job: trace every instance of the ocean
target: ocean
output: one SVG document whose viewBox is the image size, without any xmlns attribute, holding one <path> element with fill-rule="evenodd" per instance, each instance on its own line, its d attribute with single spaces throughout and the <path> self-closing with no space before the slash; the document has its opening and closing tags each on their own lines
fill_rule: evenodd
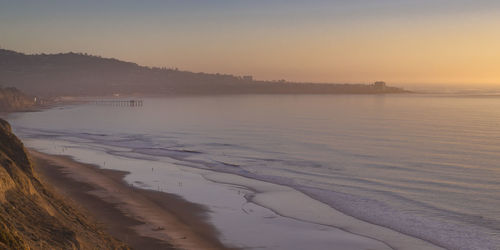
<svg viewBox="0 0 500 250">
<path fill-rule="evenodd" d="M 48 153 L 69 155 L 79 161 L 131 172 L 126 179 L 131 185 L 180 195 L 190 201 L 205 205 L 211 210 L 210 217 L 225 243 L 244 248 L 298 249 L 316 242 L 312 249 L 329 249 L 332 239 L 328 230 L 340 230 L 379 240 L 392 248 L 420 249 L 408 245 L 410 241 L 398 241 L 396 236 L 380 235 L 366 225 L 383 228 L 419 239 L 422 246 L 438 246 L 450 249 L 500 249 L 500 96 L 399 94 L 395 95 L 252 95 L 145 98 L 143 107 L 127 107 L 91 104 L 67 105 L 36 112 L 14 114 L 8 117 L 15 131 L 29 147 Z M 341 219 L 329 221 L 329 208 L 363 224 L 350 228 L 351 222 L 341 225 Z M 273 189 L 272 198 L 258 194 Z M 303 199 L 290 205 L 299 193 Z M 250 211 L 254 217 L 241 218 Z M 285 198 L 291 189 L 294 198 Z"/>
</svg>

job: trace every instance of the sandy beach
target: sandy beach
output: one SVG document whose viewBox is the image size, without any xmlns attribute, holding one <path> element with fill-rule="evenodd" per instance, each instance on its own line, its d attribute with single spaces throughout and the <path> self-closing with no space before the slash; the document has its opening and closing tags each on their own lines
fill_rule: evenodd
<svg viewBox="0 0 500 250">
<path fill-rule="evenodd" d="M 94 218 L 112 235 L 137 249 L 232 249 L 227 242 L 221 243 L 222 236 L 218 233 L 208 215 L 215 217 L 218 210 L 210 211 L 204 206 L 189 202 L 177 195 L 140 188 L 141 183 L 135 180 L 133 185 L 123 179 L 129 172 L 99 168 L 95 165 L 77 162 L 68 156 L 47 154 L 31 149 L 31 153 L 36 163 L 37 169 L 44 179 L 90 214 Z M 229 223 L 243 225 L 250 229 L 231 235 L 237 237 L 243 233 L 255 242 L 253 246 L 237 245 L 241 248 L 254 248 L 265 242 L 275 242 L 283 245 L 274 245 L 281 250 L 284 246 L 293 247 L 282 241 L 289 237 L 297 237 L 306 239 L 320 249 L 328 249 L 325 244 L 334 244 L 335 249 L 411 249 L 410 246 L 418 246 L 422 249 L 439 249 L 418 239 L 408 237 L 388 229 L 363 222 L 342 214 L 319 202 L 315 201 L 291 188 L 227 174 L 193 169 L 193 173 L 197 172 L 214 185 L 203 186 L 201 179 L 195 180 L 179 176 L 177 172 L 171 170 L 170 174 L 176 176 L 187 187 L 197 183 L 196 191 L 202 194 L 210 188 L 227 186 L 239 189 L 245 186 L 251 189 L 246 195 L 248 202 L 241 204 L 237 202 L 221 203 L 220 205 L 231 209 L 222 214 Z M 273 232 L 284 228 L 260 227 L 259 223 L 275 223 L 278 219 L 283 220 L 280 225 L 295 231 L 280 235 L 272 240 L 264 237 L 261 232 L 252 231 L 252 227 Z M 210 192 L 217 192 L 222 197 L 232 200 L 238 191 L 224 191 L 224 187 L 204 194 L 210 196 Z M 318 230 L 309 231 L 304 225 L 317 225 Z M 301 208 L 298 203 L 310 203 L 307 209 Z M 262 204 L 274 211 L 267 211 L 256 204 Z M 309 224 L 304 221 L 310 221 L 317 224 Z M 299 221 L 288 218 L 301 218 Z M 241 219 L 234 223 L 235 218 Z M 205 191 L 199 189 L 201 186 Z"/>
<path fill-rule="evenodd" d="M 205 222 L 206 210 L 203 206 L 190 203 L 177 196 L 160 192 L 138 189 L 126 184 L 123 180 L 124 172 L 112 170 L 103 170 L 91 165 L 76 162 L 66 157 L 48 155 L 32 150 L 30 152 L 36 165 L 36 169 L 42 179 L 82 208 L 111 234 L 136 249 L 230 249 L 218 242 L 216 230 L 209 224 Z"/>
</svg>

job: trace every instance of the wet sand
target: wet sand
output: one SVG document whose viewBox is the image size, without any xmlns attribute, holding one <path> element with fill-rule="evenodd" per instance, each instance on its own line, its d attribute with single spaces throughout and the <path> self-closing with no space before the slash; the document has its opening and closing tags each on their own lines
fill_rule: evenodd
<svg viewBox="0 0 500 250">
<path fill-rule="evenodd" d="M 128 244 L 135 249 L 233 249 L 225 246 L 217 239 L 217 231 L 207 221 L 207 208 L 196 204 L 190 203 L 175 195 L 159 192 L 135 188 L 124 182 L 123 177 L 128 173 L 120 171 L 100 169 L 95 166 L 76 162 L 68 157 L 48 155 L 32 150 L 30 151 L 36 166 L 36 170 L 42 179 L 83 209 L 101 225 L 106 230 L 112 235 Z"/>
</svg>

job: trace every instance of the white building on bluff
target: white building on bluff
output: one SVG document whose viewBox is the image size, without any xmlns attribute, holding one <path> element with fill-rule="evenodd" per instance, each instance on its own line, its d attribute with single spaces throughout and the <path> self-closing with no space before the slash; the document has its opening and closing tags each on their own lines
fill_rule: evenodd
<svg viewBox="0 0 500 250">
<path fill-rule="evenodd" d="M 374 82 L 373 86 L 377 89 L 384 89 L 386 87 L 386 83 L 383 81 L 378 81 Z"/>
</svg>

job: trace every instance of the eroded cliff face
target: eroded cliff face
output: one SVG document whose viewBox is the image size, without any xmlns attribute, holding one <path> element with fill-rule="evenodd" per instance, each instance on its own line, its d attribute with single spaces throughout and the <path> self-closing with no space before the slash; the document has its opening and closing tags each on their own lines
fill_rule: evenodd
<svg viewBox="0 0 500 250">
<path fill-rule="evenodd" d="M 26 110 L 32 108 L 35 104 L 35 97 L 30 96 L 23 93 L 15 88 L 0 88 L 0 112 L 8 112 Z"/>
<path fill-rule="evenodd" d="M 34 171 L 29 155 L 22 143 L 12 132 L 10 125 L 0 118 L 0 249 L 127 249 L 125 245 L 105 233 L 66 200 L 52 191 L 41 182 Z"/>
</svg>

